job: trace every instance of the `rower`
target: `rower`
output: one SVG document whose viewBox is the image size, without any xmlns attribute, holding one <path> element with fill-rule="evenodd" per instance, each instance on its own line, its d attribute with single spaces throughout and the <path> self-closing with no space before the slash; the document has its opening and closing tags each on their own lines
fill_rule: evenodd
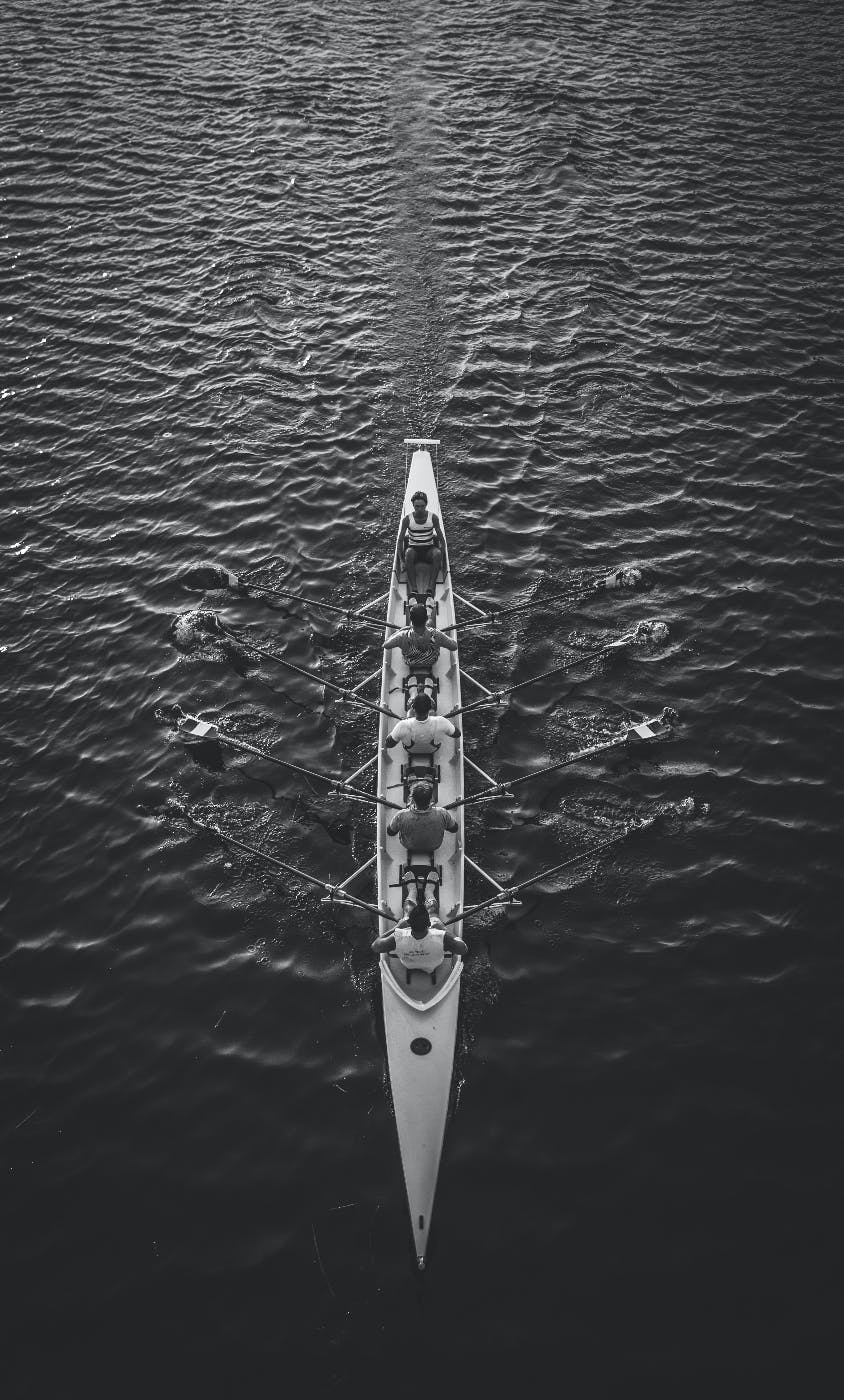
<svg viewBox="0 0 844 1400">
<path fill-rule="evenodd" d="M 430 696 L 423 691 L 418 691 L 413 698 L 407 718 L 398 722 L 386 738 L 386 746 L 389 750 L 401 742 L 407 750 L 429 750 L 438 748 L 441 737 L 461 738 L 460 732 L 447 717 L 431 713 L 432 703 Z"/>
<path fill-rule="evenodd" d="M 429 782 L 416 782 L 411 789 L 409 805 L 393 816 L 386 828 L 387 834 L 391 836 L 398 835 L 401 842 L 409 851 L 429 855 L 440 847 L 446 832 L 454 833 L 458 832 L 458 823 L 450 812 L 443 808 L 432 805 L 433 788 Z"/>
<path fill-rule="evenodd" d="M 371 946 L 378 954 L 396 951 L 401 964 L 410 972 L 418 970 L 433 974 L 443 961 L 446 953 L 464 955 L 469 951 L 466 943 L 460 938 L 448 932 L 439 916 L 434 884 L 432 895 L 426 895 L 425 905 L 414 899 L 405 901 L 405 913 L 394 929 L 376 938 Z M 430 872 L 429 881 L 437 873 Z"/>
<path fill-rule="evenodd" d="M 443 646 L 451 652 L 457 651 L 457 643 L 455 639 L 429 625 L 428 612 L 424 604 L 416 604 L 409 609 L 411 627 L 392 634 L 383 644 L 383 651 L 398 646 L 412 676 L 416 678 L 418 688 L 423 688 L 439 658 L 440 650 Z"/>
<path fill-rule="evenodd" d="M 446 556 L 446 546 L 438 516 L 428 510 L 428 497 L 424 491 L 418 490 L 411 498 L 412 514 L 405 516 L 400 529 L 398 544 L 399 561 L 406 569 L 409 596 L 419 596 L 422 591 L 418 585 L 417 569 L 420 564 L 429 568 L 426 596 L 433 595 L 438 574 L 443 560 Z"/>
</svg>

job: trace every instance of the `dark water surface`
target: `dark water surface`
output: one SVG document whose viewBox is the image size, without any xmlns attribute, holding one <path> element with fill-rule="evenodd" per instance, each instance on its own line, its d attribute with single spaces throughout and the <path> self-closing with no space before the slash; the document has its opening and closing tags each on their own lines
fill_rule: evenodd
<svg viewBox="0 0 844 1400">
<path fill-rule="evenodd" d="M 359 4 L 8 0 L 3 14 L 3 480 L 5 743 L 1 1032 L 5 1396 L 503 1394 L 548 1372 L 567 1395 L 667 1384 L 705 1393 L 834 1375 L 841 1314 L 841 678 L 844 199 L 844 22 L 834 0 L 686 3 L 359 0 Z M 234 717 L 302 763 L 349 771 L 369 749 L 372 725 L 276 667 L 174 646 L 172 619 L 201 604 L 288 647 L 292 659 L 350 681 L 378 665 L 377 639 L 313 612 L 189 589 L 188 570 L 207 563 L 245 569 L 280 553 L 289 588 L 360 601 L 384 591 L 401 493 L 403 436 L 441 437 L 441 491 L 459 589 L 512 603 L 578 571 L 638 563 L 652 589 L 560 616 L 553 607 L 464 634 L 464 664 L 499 685 L 560 662 L 571 630 L 607 637 L 645 615 L 666 619 L 672 639 L 658 655 L 632 653 L 533 689 L 466 726 L 470 752 L 498 772 L 548 762 L 628 711 L 676 707 L 683 721 L 673 742 L 573 769 L 471 817 L 471 851 L 502 878 L 524 878 L 568 849 L 572 811 L 619 820 L 692 795 L 709 815 L 662 825 L 475 927 L 466 975 L 455 1110 L 443 1161 L 429 1274 L 414 1277 L 365 918 L 335 917 L 292 879 L 281 883 L 176 820 L 176 802 L 195 804 L 309 871 L 342 878 L 370 852 L 369 816 L 296 780 L 231 756 L 220 773 L 191 761 L 158 711 L 175 701 Z"/>
</svg>

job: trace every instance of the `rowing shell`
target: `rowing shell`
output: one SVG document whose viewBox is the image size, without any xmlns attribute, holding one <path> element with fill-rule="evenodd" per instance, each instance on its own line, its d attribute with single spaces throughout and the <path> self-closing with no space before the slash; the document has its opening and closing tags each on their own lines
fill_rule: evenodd
<svg viewBox="0 0 844 1400">
<path fill-rule="evenodd" d="M 408 973 L 395 954 L 383 954 L 380 961 L 388 1067 L 401 1158 L 418 1268 L 424 1269 L 452 1080 L 462 958 L 448 953 L 435 978 L 419 970 Z M 379 807 L 377 867 L 379 908 L 389 907 L 397 916 L 401 911 L 400 868 L 407 854 L 398 837 L 387 836 L 388 810 Z M 452 907 L 463 905 L 463 808 L 455 813 L 460 827 L 456 835 L 447 833 L 434 859 L 441 868 L 440 911 L 443 918 Z M 411 497 L 418 489 L 427 493 L 429 510 L 442 518 L 435 472 L 426 440 L 412 440 L 416 445 L 408 470 L 402 519 L 412 512 Z M 440 769 L 434 800 L 443 807 L 463 793 L 462 741 L 445 739 L 433 759 Z M 402 766 L 408 757 L 402 745 L 385 751 L 385 740 L 394 722 L 381 715 L 377 793 L 394 801 L 402 801 Z M 404 714 L 407 667 L 399 647 L 384 652 L 381 706 Z M 457 653 L 442 649 L 433 673 L 438 686 L 436 713 L 445 714 L 461 703 Z M 396 553 L 387 608 L 387 636 L 406 626 L 407 583 Z M 444 564 L 445 578 L 437 579 L 435 626 L 442 629 L 455 623 L 451 577 Z M 395 926 L 394 921 L 380 918 L 380 933 L 389 933 Z M 462 924 L 458 921 L 450 930 L 461 937 Z"/>
</svg>

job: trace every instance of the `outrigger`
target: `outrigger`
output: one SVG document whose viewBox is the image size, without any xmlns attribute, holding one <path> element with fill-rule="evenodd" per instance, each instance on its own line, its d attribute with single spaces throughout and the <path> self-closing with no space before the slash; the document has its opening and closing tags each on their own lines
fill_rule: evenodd
<svg viewBox="0 0 844 1400">
<path fill-rule="evenodd" d="M 676 714 L 665 708 L 659 716 L 627 722 L 609 739 L 571 753 L 558 762 L 505 781 L 495 779 L 466 754 L 459 736 L 444 746 L 386 747 L 386 737 L 420 686 L 430 694 L 434 712 L 454 716 L 499 703 L 514 691 L 625 647 L 645 643 L 654 624 L 645 623 L 540 675 L 493 692 L 459 665 L 457 651 L 442 650 L 434 666 L 410 669 L 400 649 L 384 649 L 382 666 L 355 687 L 342 686 L 291 661 L 250 636 L 219 621 L 219 632 L 248 652 L 277 663 L 379 716 L 377 750 L 350 776 L 340 777 L 296 764 L 229 731 L 222 724 L 175 708 L 179 737 L 187 744 L 211 743 L 274 763 L 286 770 L 325 783 L 328 791 L 375 807 L 376 845 L 374 854 L 339 884 L 333 885 L 220 830 L 194 813 L 183 813 L 194 826 L 210 831 L 243 852 L 322 889 L 325 901 L 377 915 L 379 932 L 386 933 L 401 919 L 404 888 L 401 877 L 410 869 L 422 880 L 433 865 L 438 870 L 441 917 L 461 936 L 464 918 L 492 906 L 517 904 L 520 892 L 654 824 L 655 816 L 631 823 L 627 829 L 517 884 L 501 884 L 464 851 L 463 809 L 470 804 L 514 796 L 515 786 L 630 744 L 657 740 L 670 734 Z M 424 1270 L 452 1083 L 463 960 L 458 953 L 448 953 L 434 973 L 407 969 L 394 952 L 379 959 L 388 1069 L 417 1266 Z M 411 786 L 422 778 L 432 784 L 435 802 L 456 814 L 458 833 L 433 854 L 409 851 L 388 830 L 390 813 L 405 807 Z M 457 638 L 456 604 L 471 614 L 459 626 L 483 626 L 532 605 L 517 604 L 494 613 L 455 593 L 447 548 L 436 579 L 418 565 L 427 586 L 427 606 L 433 626 Z M 384 639 L 408 626 L 412 599 L 397 541 L 387 593 L 357 611 L 313 604 L 383 631 Z M 411 512 L 411 497 L 420 490 L 427 494 L 428 510 L 442 518 L 436 461 L 437 439 L 405 438 L 405 487 L 401 521 Z M 267 581 L 266 567 L 240 577 L 227 573 L 229 585 L 248 592 L 308 602 L 304 596 Z M 494 892 L 471 906 L 463 904 L 466 865 Z M 351 887 L 375 867 L 377 903 L 357 897 Z M 623 570 L 585 588 L 577 602 L 619 582 Z M 464 764 L 485 785 L 468 794 L 464 786 Z M 380 699 L 368 698 L 361 692 L 380 675 Z M 462 702 L 461 679 L 471 684 L 477 698 Z M 386 602 L 386 625 L 369 610 Z M 360 785 L 377 767 L 375 792 Z"/>
</svg>

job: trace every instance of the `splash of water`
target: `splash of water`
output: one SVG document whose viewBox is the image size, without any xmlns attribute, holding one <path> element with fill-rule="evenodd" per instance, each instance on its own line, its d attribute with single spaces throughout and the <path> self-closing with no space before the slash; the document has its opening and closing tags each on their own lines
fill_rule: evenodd
<svg viewBox="0 0 844 1400">
<path fill-rule="evenodd" d="M 608 589 L 623 589 L 632 590 L 641 586 L 643 579 L 643 572 L 634 566 L 622 566 L 607 577 L 604 582 L 604 587 Z"/>
<path fill-rule="evenodd" d="M 634 642 L 637 647 L 649 649 L 655 649 L 666 644 L 670 635 L 668 626 L 665 622 L 657 620 L 644 620 L 637 625 Z"/>
<path fill-rule="evenodd" d="M 189 652 L 208 644 L 209 640 L 219 644 L 220 636 L 220 626 L 216 614 L 210 610 L 196 609 L 177 615 L 171 625 L 170 634 L 175 645 L 184 652 Z"/>
</svg>

